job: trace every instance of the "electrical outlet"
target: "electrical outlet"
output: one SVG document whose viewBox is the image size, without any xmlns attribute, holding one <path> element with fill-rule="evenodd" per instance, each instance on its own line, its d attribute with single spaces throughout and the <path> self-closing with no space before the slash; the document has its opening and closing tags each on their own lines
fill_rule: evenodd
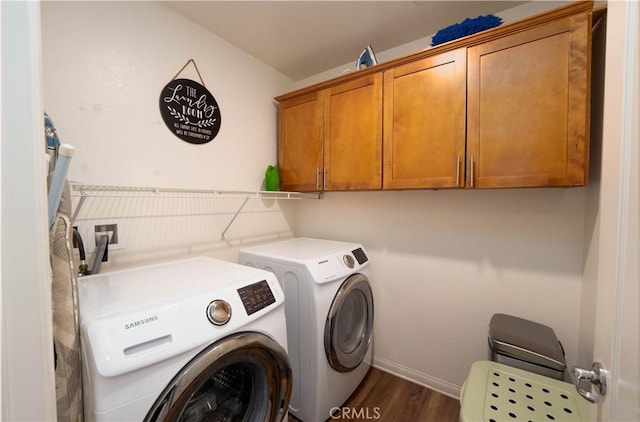
<svg viewBox="0 0 640 422">
<path fill-rule="evenodd" d="M 105 235 L 109 236 L 108 250 L 115 250 L 124 249 L 124 224 L 122 220 L 118 219 L 101 219 L 99 220 L 85 220 L 86 228 L 85 227 L 86 238 L 84 238 L 86 253 L 94 253 L 100 236 Z"/>
</svg>

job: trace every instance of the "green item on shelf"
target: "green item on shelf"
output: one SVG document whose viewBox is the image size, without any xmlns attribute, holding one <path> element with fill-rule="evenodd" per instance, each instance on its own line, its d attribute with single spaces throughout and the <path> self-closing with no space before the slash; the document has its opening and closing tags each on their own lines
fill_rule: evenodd
<svg viewBox="0 0 640 422">
<path fill-rule="evenodd" d="M 274 165 L 269 165 L 266 170 L 265 177 L 265 187 L 266 191 L 279 191 L 279 165 L 272 166 Z"/>
</svg>

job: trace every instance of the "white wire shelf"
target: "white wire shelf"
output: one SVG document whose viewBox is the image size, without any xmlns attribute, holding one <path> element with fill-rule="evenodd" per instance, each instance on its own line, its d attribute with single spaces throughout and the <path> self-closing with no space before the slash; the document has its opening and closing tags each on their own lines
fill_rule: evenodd
<svg viewBox="0 0 640 422">
<path fill-rule="evenodd" d="M 190 198 L 242 199 L 243 201 L 221 234 L 223 240 L 227 231 L 250 199 L 296 200 L 307 199 L 315 200 L 322 199 L 322 193 L 310 193 L 279 191 L 253 191 L 231 190 L 203 189 L 181 188 L 153 187 L 107 185 L 89 185 L 70 181 L 71 196 L 78 199 L 73 215 L 73 221 L 79 215 L 85 202 L 89 198 Z"/>
<path fill-rule="evenodd" d="M 225 197 L 232 198 L 245 197 L 251 199 L 322 199 L 322 193 L 310 193 L 279 191 L 256 191 L 224 190 L 180 188 L 152 187 L 128 186 L 102 185 L 88 185 L 75 182 L 70 182 L 72 195 L 77 196 L 106 197 L 124 197 L 128 196 L 143 197 L 147 196 L 158 197 L 187 197 L 192 196 L 196 197 L 207 196 L 225 198 Z"/>
</svg>

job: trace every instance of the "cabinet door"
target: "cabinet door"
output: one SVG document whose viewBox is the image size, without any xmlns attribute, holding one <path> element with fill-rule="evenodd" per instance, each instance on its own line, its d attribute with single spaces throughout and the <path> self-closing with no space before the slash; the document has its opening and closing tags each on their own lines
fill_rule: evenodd
<svg viewBox="0 0 640 422">
<path fill-rule="evenodd" d="M 465 135 L 466 75 L 466 49 L 459 49 L 403 65 L 384 72 L 384 188 L 438 188 L 463 186 L 464 174 Z"/>
<path fill-rule="evenodd" d="M 382 74 L 376 73 L 322 91 L 324 111 L 324 190 L 349 190 L 380 189 L 382 178 Z"/>
<path fill-rule="evenodd" d="M 279 143 L 278 158 L 280 174 L 280 189 L 287 191 L 321 191 L 322 147 L 323 130 L 322 125 L 322 104 L 317 92 L 309 94 L 284 101 L 279 106 Z"/>
<path fill-rule="evenodd" d="M 534 28 L 472 47 L 468 51 L 468 89 L 467 186 L 476 188 L 583 185 L 587 183 L 590 39 L 591 14 L 581 14 L 549 22 Z"/>
</svg>

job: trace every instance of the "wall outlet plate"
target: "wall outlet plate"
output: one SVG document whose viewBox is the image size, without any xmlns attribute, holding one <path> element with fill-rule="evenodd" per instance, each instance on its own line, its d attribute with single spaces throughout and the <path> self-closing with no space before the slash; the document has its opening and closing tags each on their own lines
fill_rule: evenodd
<svg viewBox="0 0 640 422">
<path fill-rule="evenodd" d="M 108 247 L 108 251 L 124 249 L 125 245 L 124 226 L 123 220 L 119 219 L 95 219 L 93 220 L 85 220 L 80 224 L 73 224 L 79 227 L 78 229 L 83 239 L 86 254 L 94 253 L 96 248 L 98 239 L 102 235 L 108 235 L 110 240 Z M 81 226 L 84 226 L 84 230 L 81 232 Z"/>
</svg>

